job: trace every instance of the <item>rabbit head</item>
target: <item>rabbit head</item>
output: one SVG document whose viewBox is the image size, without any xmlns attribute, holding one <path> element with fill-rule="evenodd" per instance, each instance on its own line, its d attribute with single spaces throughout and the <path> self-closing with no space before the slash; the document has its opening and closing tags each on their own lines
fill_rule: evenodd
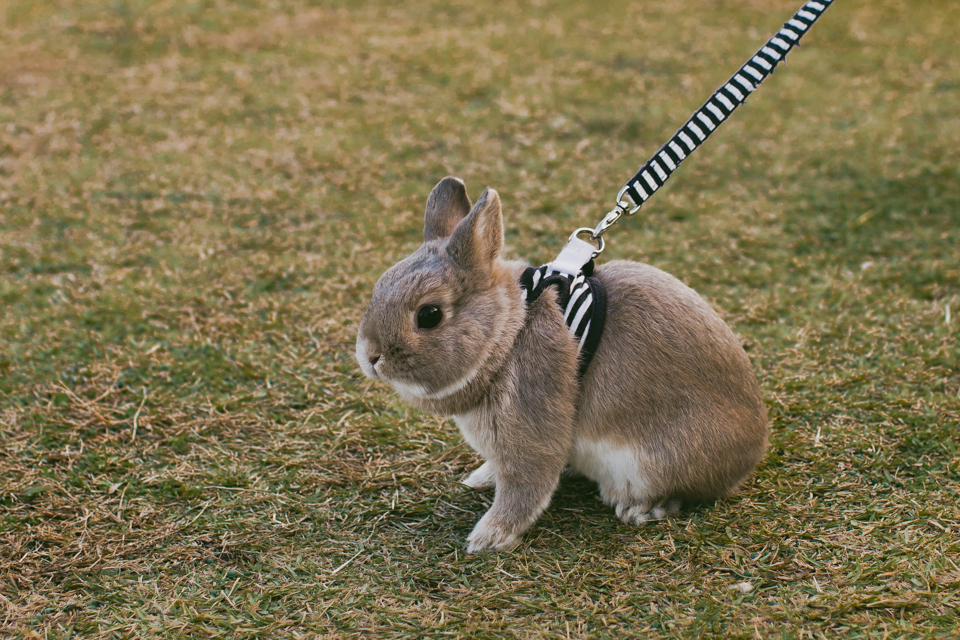
<svg viewBox="0 0 960 640">
<path fill-rule="evenodd" d="M 444 405 L 454 398 L 464 399 L 468 387 L 481 386 L 485 375 L 490 375 L 496 360 L 503 360 L 523 322 L 525 310 L 514 274 L 499 257 L 503 244 L 503 226 L 500 200 L 496 191 L 487 188 L 472 209 L 462 180 L 448 176 L 438 183 L 427 200 L 423 244 L 416 252 L 386 271 L 376 284 L 370 304 L 360 323 L 355 355 L 365 376 L 390 382 L 404 399 L 414 405 L 446 413 Z"/>
</svg>

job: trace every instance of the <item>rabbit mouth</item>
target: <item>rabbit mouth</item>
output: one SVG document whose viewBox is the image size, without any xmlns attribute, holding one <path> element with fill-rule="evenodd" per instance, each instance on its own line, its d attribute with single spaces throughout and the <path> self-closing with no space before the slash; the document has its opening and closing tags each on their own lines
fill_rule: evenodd
<svg viewBox="0 0 960 640">
<path fill-rule="evenodd" d="M 379 380 L 383 379 L 383 377 L 376 367 L 384 361 L 378 354 L 374 359 L 369 358 L 367 349 L 368 345 L 368 341 L 361 336 L 358 339 L 356 346 L 356 359 L 364 375 L 372 379 Z"/>
</svg>

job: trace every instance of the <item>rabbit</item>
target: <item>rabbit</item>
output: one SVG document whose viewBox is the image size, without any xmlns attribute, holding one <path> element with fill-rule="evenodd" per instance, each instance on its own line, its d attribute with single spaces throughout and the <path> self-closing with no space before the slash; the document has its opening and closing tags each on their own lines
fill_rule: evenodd
<svg viewBox="0 0 960 640">
<path fill-rule="evenodd" d="M 453 417 L 465 440 L 486 460 L 462 482 L 473 488 L 496 488 L 492 505 L 467 538 L 469 553 L 513 548 L 548 505 L 565 469 L 596 481 L 602 499 L 624 523 L 635 524 L 676 514 L 682 505 L 711 501 L 731 494 L 753 470 L 767 448 L 768 420 L 756 378 L 738 338 L 704 299 L 671 275 L 646 264 L 617 260 L 598 266 L 594 274 L 606 289 L 607 311 L 602 336 L 584 376 L 578 378 L 578 345 L 566 325 L 552 287 L 527 305 L 517 283 L 526 263 L 502 259 L 503 225 L 499 194 L 488 187 L 472 207 L 462 180 L 447 176 L 436 185 L 426 203 L 423 246 L 381 275 L 359 326 L 355 355 L 365 376 L 390 383 L 402 399 L 418 409 Z"/>
</svg>

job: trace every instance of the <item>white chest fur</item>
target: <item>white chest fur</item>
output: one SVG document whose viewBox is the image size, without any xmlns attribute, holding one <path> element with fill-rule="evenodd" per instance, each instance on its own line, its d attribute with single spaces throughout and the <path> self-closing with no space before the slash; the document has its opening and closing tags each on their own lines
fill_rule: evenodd
<svg viewBox="0 0 960 640">
<path fill-rule="evenodd" d="M 493 454 L 492 445 L 493 426 L 489 414 L 480 407 L 469 412 L 454 416 L 455 422 L 468 444 L 485 459 L 490 460 Z"/>
</svg>

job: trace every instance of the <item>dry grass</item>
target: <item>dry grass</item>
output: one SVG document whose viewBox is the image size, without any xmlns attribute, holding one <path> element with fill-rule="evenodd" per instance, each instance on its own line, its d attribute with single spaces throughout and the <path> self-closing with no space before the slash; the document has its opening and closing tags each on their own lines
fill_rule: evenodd
<svg viewBox="0 0 960 640">
<path fill-rule="evenodd" d="M 753 480 L 733 499 L 639 529 L 619 524 L 586 481 L 565 481 L 548 511 L 515 552 L 466 558 L 463 540 L 490 500 L 454 482 L 477 462 L 450 423 L 407 409 L 386 388 L 363 381 L 351 357 L 356 323 L 378 273 L 418 245 L 424 196 L 441 175 L 461 174 L 475 196 L 488 183 L 504 195 L 508 246 L 534 263 L 551 259 L 571 229 L 598 220 L 621 183 L 795 7 L 794 2 L 554 3 L 225 2 L 168 0 L 159 2 L 13 2 L 0 11 L 0 466 L 0 634 L 21 637 L 345 637 L 956 637 L 960 632 L 960 351 L 956 345 L 960 311 L 960 64 L 954 54 L 960 8 L 953 1 L 837 3 L 789 61 L 638 216 L 611 232 L 610 256 L 646 260 L 678 276 L 709 298 L 747 342 L 775 423 L 771 451 Z"/>
</svg>

